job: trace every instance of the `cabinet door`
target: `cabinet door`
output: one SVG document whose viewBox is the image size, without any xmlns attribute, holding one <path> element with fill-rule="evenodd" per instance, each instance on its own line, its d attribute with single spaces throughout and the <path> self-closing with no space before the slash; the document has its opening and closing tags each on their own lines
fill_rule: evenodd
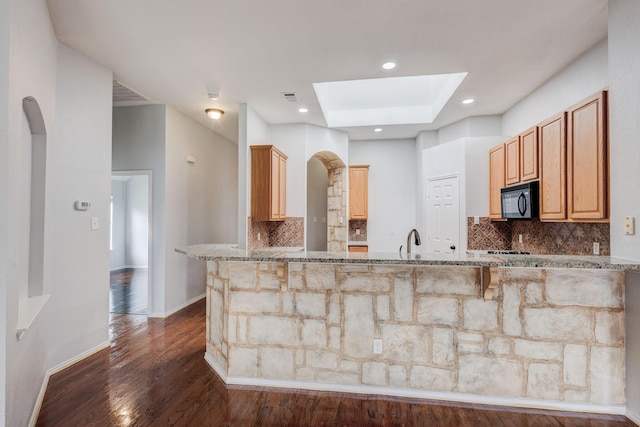
<svg viewBox="0 0 640 427">
<path fill-rule="evenodd" d="M 505 185 L 505 147 L 504 143 L 491 149 L 489 153 L 489 207 L 489 217 L 493 219 L 498 219 L 502 218 L 501 209 L 501 196 L 500 191 Z"/>
<path fill-rule="evenodd" d="M 567 203 L 569 218 L 581 220 L 588 219 L 603 219 L 608 217 L 607 202 L 608 170 L 607 166 L 606 91 L 584 101 L 569 111 L 568 116 L 567 157 L 568 162 Z"/>
<path fill-rule="evenodd" d="M 349 166 L 349 219 L 367 219 L 368 215 L 368 166 Z"/>
<path fill-rule="evenodd" d="M 280 157 L 278 153 L 272 150 L 271 155 L 271 174 L 270 181 L 271 185 L 270 194 L 271 194 L 270 201 L 270 219 L 279 219 L 280 217 Z"/>
<path fill-rule="evenodd" d="M 520 158 L 520 150 L 519 137 L 515 137 L 514 139 L 505 142 L 505 157 L 506 161 L 505 166 L 505 181 L 506 185 L 516 184 L 516 183 L 520 182 L 520 168 L 519 164 Z"/>
<path fill-rule="evenodd" d="M 279 204 L 278 215 L 278 219 L 284 220 L 286 217 L 286 158 L 280 155 L 278 159 L 279 160 L 278 189 L 278 200 Z"/>
<path fill-rule="evenodd" d="M 540 170 L 540 220 L 561 220 L 566 219 L 566 134 L 565 130 L 566 112 L 553 117 L 539 125 L 539 148 Z"/>
<path fill-rule="evenodd" d="M 522 182 L 537 179 L 539 178 L 538 169 L 538 127 L 536 126 L 520 134 L 520 178 Z"/>
</svg>

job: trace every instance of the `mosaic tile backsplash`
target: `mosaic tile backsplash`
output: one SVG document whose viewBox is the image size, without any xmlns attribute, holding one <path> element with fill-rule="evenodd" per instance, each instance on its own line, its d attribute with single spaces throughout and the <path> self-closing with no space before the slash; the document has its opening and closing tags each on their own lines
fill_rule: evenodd
<svg viewBox="0 0 640 427">
<path fill-rule="evenodd" d="M 283 221 L 251 221 L 250 217 L 248 223 L 249 224 L 248 245 L 249 249 L 254 249 L 268 247 L 304 247 L 304 217 L 288 217 Z M 260 240 L 258 240 L 258 234 L 260 234 Z"/>
<path fill-rule="evenodd" d="M 474 226 L 473 217 L 469 217 L 467 222 L 468 232 L 468 249 L 473 250 L 490 250 L 488 249 L 527 251 L 533 254 L 562 255 L 593 255 L 593 243 L 597 241 L 600 245 L 600 255 L 610 255 L 610 229 L 608 223 L 541 222 L 537 220 L 515 221 L 491 221 L 487 218 L 480 218 L 480 224 Z M 519 235 L 522 235 L 522 243 L 519 242 Z"/>
<path fill-rule="evenodd" d="M 349 220 L 349 242 L 367 242 L 367 220 Z M 356 230 L 360 230 L 360 235 L 356 234 Z"/>
</svg>

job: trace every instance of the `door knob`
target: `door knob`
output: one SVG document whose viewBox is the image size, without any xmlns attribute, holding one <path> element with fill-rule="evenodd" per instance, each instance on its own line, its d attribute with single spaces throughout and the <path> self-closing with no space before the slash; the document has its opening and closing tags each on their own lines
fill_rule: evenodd
<svg viewBox="0 0 640 427">
<path fill-rule="evenodd" d="M 455 245 L 451 245 L 450 248 L 451 250 L 455 251 L 456 247 Z"/>
</svg>

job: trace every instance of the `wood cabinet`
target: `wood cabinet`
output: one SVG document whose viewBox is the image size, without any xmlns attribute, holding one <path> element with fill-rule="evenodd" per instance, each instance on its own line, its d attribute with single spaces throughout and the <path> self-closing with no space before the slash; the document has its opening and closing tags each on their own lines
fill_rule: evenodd
<svg viewBox="0 0 640 427">
<path fill-rule="evenodd" d="M 360 245 L 349 245 L 348 247 L 348 251 L 351 252 L 368 252 L 368 246 Z"/>
<path fill-rule="evenodd" d="M 567 218 L 566 207 L 566 113 L 564 112 L 547 120 L 539 125 L 540 194 L 540 220 L 563 220 Z"/>
<path fill-rule="evenodd" d="M 519 138 L 517 135 L 516 137 L 504 143 L 505 154 L 504 152 L 505 160 L 504 172 L 505 174 L 505 181 L 506 185 L 512 185 L 520 182 L 520 147 Z"/>
<path fill-rule="evenodd" d="M 505 144 L 500 144 L 489 151 L 489 196 L 490 200 L 489 205 L 489 217 L 492 219 L 501 219 L 501 196 L 500 191 L 505 185 Z"/>
<path fill-rule="evenodd" d="M 580 220 L 599 220 L 608 218 L 608 183 L 607 150 L 608 146 L 607 113 L 607 92 L 603 91 L 571 108 L 568 113 L 567 150 L 567 207 L 569 219 Z"/>
<path fill-rule="evenodd" d="M 349 220 L 366 220 L 368 217 L 368 165 L 359 165 L 357 166 L 349 166 Z"/>
<path fill-rule="evenodd" d="M 539 175 L 538 168 L 538 127 L 534 126 L 505 143 L 505 185 L 511 185 L 531 180 L 538 179 Z"/>
<path fill-rule="evenodd" d="M 279 150 L 274 145 L 264 145 L 260 146 L 251 146 L 251 217 L 253 221 L 283 221 L 286 217 L 286 164 L 287 156 Z"/>
<path fill-rule="evenodd" d="M 519 135 L 520 156 L 520 160 L 519 164 L 520 168 L 520 181 L 524 182 L 537 179 L 539 178 L 538 139 L 538 126 L 534 126 Z"/>
</svg>

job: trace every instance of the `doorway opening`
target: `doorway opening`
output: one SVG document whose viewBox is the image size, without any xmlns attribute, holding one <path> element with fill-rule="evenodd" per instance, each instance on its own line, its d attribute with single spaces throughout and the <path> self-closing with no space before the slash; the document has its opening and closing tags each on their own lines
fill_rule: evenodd
<svg viewBox="0 0 640 427">
<path fill-rule="evenodd" d="M 111 182 L 110 273 L 110 312 L 126 314 L 147 314 L 151 284 L 149 269 L 151 258 L 151 243 L 150 239 L 151 215 L 150 205 L 151 191 L 151 171 L 113 171 Z"/>
<path fill-rule="evenodd" d="M 426 201 L 427 205 L 425 211 L 426 217 L 425 222 L 427 225 L 427 252 L 434 253 L 455 253 L 459 252 L 459 232 L 460 228 L 459 199 L 459 179 L 458 175 L 453 175 L 449 176 L 431 178 L 427 179 L 427 194 Z"/>
</svg>

